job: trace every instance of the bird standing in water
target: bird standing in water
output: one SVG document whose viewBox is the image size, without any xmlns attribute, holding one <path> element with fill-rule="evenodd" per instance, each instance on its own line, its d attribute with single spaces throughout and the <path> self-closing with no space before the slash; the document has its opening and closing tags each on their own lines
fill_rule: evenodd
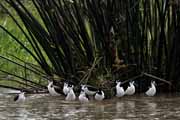
<svg viewBox="0 0 180 120">
<path fill-rule="evenodd" d="M 64 82 L 63 91 L 64 94 L 67 95 L 70 89 L 69 90 L 68 83 L 66 82 Z"/>
<path fill-rule="evenodd" d="M 47 87 L 50 94 L 50 95 L 55 96 L 59 96 L 63 94 L 62 90 L 57 86 L 55 86 L 53 85 L 53 81 L 49 81 L 49 83 Z"/>
<path fill-rule="evenodd" d="M 26 98 L 24 94 L 26 93 L 24 92 L 22 92 L 18 94 L 14 97 L 14 101 L 17 102 L 24 102 Z"/>
<path fill-rule="evenodd" d="M 152 81 L 151 83 L 151 87 L 144 93 L 148 96 L 154 96 L 156 93 L 156 89 L 155 85 L 156 85 L 155 81 Z"/>
<path fill-rule="evenodd" d="M 121 85 L 121 82 L 120 81 L 116 81 L 116 97 L 120 97 L 124 96 L 125 93 L 123 87 L 119 86 Z"/>
<path fill-rule="evenodd" d="M 102 101 L 105 97 L 104 93 L 100 88 L 95 94 L 95 100 L 100 101 Z"/>
<path fill-rule="evenodd" d="M 70 101 L 72 101 L 76 99 L 76 96 L 73 90 L 73 88 L 74 86 L 69 84 L 68 86 L 69 90 L 69 92 L 68 92 L 66 97 L 65 100 Z"/>
<path fill-rule="evenodd" d="M 84 90 L 85 93 L 90 96 L 95 95 L 95 93 L 99 90 L 97 88 L 87 85 L 81 85 L 81 89 Z"/>
<path fill-rule="evenodd" d="M 136 92 L 135 91 L 134 81 L 130 82 L 129 81 L 129 85 L 125 92 L 125 95 L 132 95 Z"/>
<path fill-rule="evenodd" d="M 89 102 L 89 99 L 84 90 L 81 90 L 79 97 L 78 97 L 80 102 L 83 103 L 85 103 Z"/>
</svg>

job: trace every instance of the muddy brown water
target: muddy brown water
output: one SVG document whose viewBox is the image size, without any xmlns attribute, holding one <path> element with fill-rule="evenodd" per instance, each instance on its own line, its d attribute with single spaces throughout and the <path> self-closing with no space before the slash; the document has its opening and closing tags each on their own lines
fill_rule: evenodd
<svg viewBox="0 0 180 120">
<path fill-rule="evenodd" d="M 159 95 L 152 97 L 148 97 L 144 95 L 125 96 L 119 99 L 115 98 L 99 102 L 92 100 L 87 104 L 81 104 L 78 100 L 71 102 L 64 100 L 64 97 L 53 97 L 47 94 L 39 94 L 27 95 L 26 101 L 22 104 L 13 102 L 14 95 L 10 94 L 0 94 L 0 120 L 100 120 L 156 120 L 166 120 L 164 119 L 173 120 L 180 120 L 180 94 L 170 95 Z"/>
</svg>

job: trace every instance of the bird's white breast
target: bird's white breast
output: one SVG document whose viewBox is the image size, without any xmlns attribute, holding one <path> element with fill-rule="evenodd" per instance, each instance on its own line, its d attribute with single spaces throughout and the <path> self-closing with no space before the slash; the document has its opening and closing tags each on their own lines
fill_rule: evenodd
<svg viewBox="0 0 180 120">
<path fill-rule="evenodd" d="M 145 94 L 149 96 L 154 96 L 156 93 L 156 89 L 154 85 L 153 86 L 152 85 L 150 89 L 149 87 L 149 89 Z"/>
<path fill-rule="evenodd" d="M 79 101 L 83 103 L 89 102 L 88 98 L 86 97 L 85 93 L 81 93 L 79 96 Z"/>
<path fill-rule="evenodd" d="M 123 87 L 116 86 L 116 95 L 117 97 L 121 97 L 124 96 L 125 93 Z"/>
<path fill-rule="evenodd" d="M 95 95 L 95 99 L 99 101 L 103 100 L 105 96 L 104 97 L 104 93 L 103 91 L 101 95 L 97 93 Z"/>
<path fill-rule="evenodd" d="M 72 88 L 71 88 L 66 97 L 65 100 L 70 101 L 72 101 L 76 99 L 75 93 L 74 92 Z"/>
<path fill-rule="evenodd" d="M 125 92 L 126 95 L 133 95 L 135 93 L 135 89 L 134 85 L 130 85 L 132 86 L 128 86 L 127 90 Z"/>
<path fill-rule="evenodd" d="M 66 96 L 67 95 L 69 91 L 68 84 L 65 84 L 63 88 L 63 92 Z"/>
</svg>

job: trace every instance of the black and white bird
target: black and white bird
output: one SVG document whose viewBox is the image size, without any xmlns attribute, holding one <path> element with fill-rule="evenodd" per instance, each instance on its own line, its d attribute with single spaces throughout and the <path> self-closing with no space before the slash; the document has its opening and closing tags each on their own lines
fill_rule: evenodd
<svg viewBox="0 0 180 120">
<path fill-rule="evenodd" d="M 78 97 L 80 102 L 82 103 L 86 103 L 90 101 L 89 100 L 88 96 L 85 92 L 84 90 L 81 90 L 79 97 Z"/>
<path fill-rule="evenodd" d="M 76 99 L 76 96 L 73 90 L 73 88 L 74 86 L 70 84 L 68 85 L 69 91 L 70 92 L 68 92 L 66 97 L 65 100 L 70 101 L 72 101 Z"/>
<path fill-rule="evenodd" d="M 123 87 L 121 87 L 121 82 L 120 81 L 116 81 L 116 97 L 120 97 L 124 96 L 125 92 Z"/>
<path fill-rule="evenodd" d="M 57 86 L 53 85 L 53 81 L 49 81 L 49 83 L 47 87 L 50 95 L 55 96 L 59 96 L 63 94 L 62 90 Z"/>
<path fill-rule="evenodd" d="M 134 81 L 130 82 L 129 81 L 129 85 L 125 92 L 125 95 L 132 95 L 136 92 L 135 91 Z"/>
<path fill-rule="evenodd" d="M 154 96 L 156 93 L 156 86 L 155 88 L 156 82 L 154 81 L 151 82 L 151 87 L 149 87 L 149 89 L 144 93 L 148 96 Z"/>
<path fill-rule="evenodd" d="M 90 96 L 95 95 L 98 90 L 98 89 L 89 85 L 81 85 L 81 89 L 84 90 L 85 93 Z"/>
<path fill-rule="evenodd" d="M 69 91 L 70 90 L 68 86 L 68 82 L 64 82 L 63 91 L 64 94 L 67 95 Z"/>
<path fill-rule="evenodd" d="M 105 96 L 104 92 L 100 89 L 95 93 L 95 100 L 100 101 L 102 101 L 105 97 Z"/>
<path fill-rule="evenodd" d="M 25 93 L 26 92 L 21 92 L 15 96 L 14 99 L 15 102 L 24 102 L 26 100 Z"/>
</svg>

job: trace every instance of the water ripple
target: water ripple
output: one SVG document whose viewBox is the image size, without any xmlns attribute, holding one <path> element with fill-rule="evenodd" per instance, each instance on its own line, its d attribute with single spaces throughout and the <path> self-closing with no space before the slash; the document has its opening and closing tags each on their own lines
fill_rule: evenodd
<svg viewBox="0 0 180 120">
<path fill-rule="evenodd" d="M 47 94 L 27 95 L 27 101 L 22 104 L 18 104 L 13 101 L 13 95 L 8 95 L 2 94 L 4 95 L 0 95 L 0 113 L 1 119 L 27 120 L 39 120 L 60 119 L 77 120 L 81 119 L 86 120 L 106 119 L 119 120 L 139 120 L 144 119 L 149 120 L 153 120 L 176 119 L 180 119 L 180 106 L 179 108 L 180 101 L 180 97 L 176 95 L 174 96 L 168 96 L 164 95 L 152 97 L 147 97 L 139 95 L 130 97 L 125 97 L 120 99 L 114 98 L 116 99 L 107 100 L 100 102 L 95 101 L 91 101 L 87 104 L 82 104 L 77 101 L 70 102 L 64 100 L 64 97 L 52 97 Z"/>
</svg>

